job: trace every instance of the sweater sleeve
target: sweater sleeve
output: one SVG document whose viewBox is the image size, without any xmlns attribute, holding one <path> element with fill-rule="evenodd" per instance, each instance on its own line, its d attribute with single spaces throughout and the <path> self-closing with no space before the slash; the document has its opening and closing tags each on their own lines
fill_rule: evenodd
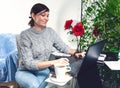
<svg viewBox="0 0 120 88">
<path fill-rule="evenodd" d="M 65 44 L 58 34 L 57 34 L 54 30 L 52 34 L 54 42 L 53 46 L 58 50 L 61 52 L 68 53 L 68 52 L 70 49 L 70 47 L 66 44 Z"/>
<path fill-rule="evenodd" d="M 20 36 L 20 50 L 22 59 L 22 63 L 23 63 L 26 69 L 33 70 L 38 70 L 37 63 L 40 61 L 35 59 L 34 60 L 31 48 L 31 41 L 29 37 L 28 38 L 27 33 L 22 32 Z"/>
</svg>

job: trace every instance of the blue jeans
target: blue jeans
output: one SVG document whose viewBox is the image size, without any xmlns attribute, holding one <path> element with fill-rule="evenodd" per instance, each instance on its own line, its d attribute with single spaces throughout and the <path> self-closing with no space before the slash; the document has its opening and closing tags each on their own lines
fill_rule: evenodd
<svg viewBox="0 0 120 88">
<path fill-rule="evenodd" d="M 46 78 L 48 78 L 50 71 L 48 68 L 46 69 L 44 69 L 36 71 L 22 70 L 17 70 L 15 77 L 15 78 L 17 82 L 20 86 L 22 88 L 45 88 L 45 87 L 47 84 L 45 81 Z"/>
</svg>

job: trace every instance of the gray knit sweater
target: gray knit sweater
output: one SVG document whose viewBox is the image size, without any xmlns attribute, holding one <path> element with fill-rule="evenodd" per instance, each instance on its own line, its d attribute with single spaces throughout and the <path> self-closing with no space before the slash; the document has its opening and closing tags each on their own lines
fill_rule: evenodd
<svg viewBox="0 0 120 88">
<path fill-rule="evenodd" d="M 39 70 L 37 66 L 37 63 L 40 61 L 48 61 L 49 59 L 50 54 L 52 53 L 53 47 L 54 47 L 61 52 L 68 53 L 68 50 L 71 48 L 65 44 L 57 34 L 54 30 L 48 27 L 47 27 L 42 30 L 35 30 L 32 28 L 30 28 L 22 32 L 21 31 L 20 38 L 20 42 L 19 47 L 20 49 L 19 54 L 20 52 L 19 59 L 19 68 L 22 69 L 37 70 Z"/>
</svg>

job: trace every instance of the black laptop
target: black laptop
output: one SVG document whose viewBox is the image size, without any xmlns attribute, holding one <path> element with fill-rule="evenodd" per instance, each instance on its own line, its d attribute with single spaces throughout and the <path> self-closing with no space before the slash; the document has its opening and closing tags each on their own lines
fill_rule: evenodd
<svg viewBox="0 0 120 88">
<path fill-rule="evenodd" d="M 87 50 L 84 58 L 81 58 L 79 59 L 73 56 L 70 57 L 71 70 L 71 74 L 73 75 L 77 74 L 79 70 L 84 70 L 89 69 L 95 66 L 96 66 L 98 58 L 100 55 L 103 49 L 105 44 L 105 40 L 101 40 L 103 41 L 100 41 L 90 46 L 89 46 Z"/>
<path fill-rule="evenodd" d="M 99 71 L 97 63 L 98 59 L 98 58 L 100 55 L 103 49 L 105 44 L 105 40 L 101 40 L 103 41 L 100 41 L 90 46 L 89 47 L 83 60 L 83 62 L 81 66 L 77 75 L 77 81 L 80 88 L 103 88 L 100 76 L 99 75 Z"/>
<path fill-rule="evenodd" d="M 94 44 L 88 47 L 88 48 L 85 55 L 84 60 L 82 64 L 81 70 L 82 69 L 88 69 L 96 64 L 97 64 L 98 57 L 99 57 L 105 45 L 105 40 L 100 40 L 102 41 L 97 42 Z"/>
</svg>

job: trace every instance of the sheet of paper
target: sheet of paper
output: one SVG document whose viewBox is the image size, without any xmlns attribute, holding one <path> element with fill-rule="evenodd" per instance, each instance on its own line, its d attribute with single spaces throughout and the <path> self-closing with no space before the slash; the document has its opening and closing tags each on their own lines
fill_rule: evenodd
<svg viewBox="0 0 120 88">
<path fill-rule="evenodd" d="M 52 54 L 56 56 L 70 56 L 70 54 L 67 54 L 59 52 L 53 52 Z"/>
<path fill-rule="evenodd" d="M 99 55 L 98 60 L 103 61 L 105 60 L 106 56 L 106 54 L 100 54 L 100 57 Z"/>
<path fill-rule="evenodd" d="M 104 61 L 105 64 L 112 70 L 120 70 L 120 61 Z"/>
</svg>

